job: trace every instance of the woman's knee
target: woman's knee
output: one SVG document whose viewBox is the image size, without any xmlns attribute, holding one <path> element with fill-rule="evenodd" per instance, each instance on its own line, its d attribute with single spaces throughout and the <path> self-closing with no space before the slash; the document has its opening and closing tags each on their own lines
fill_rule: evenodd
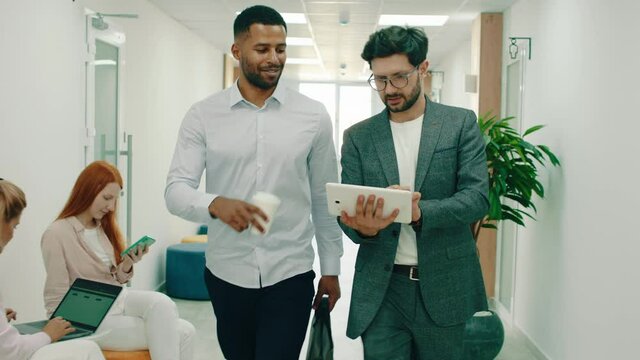
<svg viewBox="0 0 640 360">
<path fill-rule="evenodd" d="M 177 307 L 174 301 L 165 294 L 153 291 L 149 291 L 149 300 L 150 304 L 149 308 L 155 311 L 169 311 L 177 315 Z"/>
<path fill-rule="evenodd" d="M 54 343 L 43 347 L 34 353 L 30 359 L 35 360 L 51 360 L 72 359 L 95 360 L 104 359 L 101 351 L 99 347 L 95 342 L 83 339 L 70 340 L 72 341 Z"/>
<path fill-rule="evenodd" d="M 194 334 L 195 336 L 196 331 L 195 327 L 189 322 L 183 319 L 178 319 L 178 330 L 180 334 L 181 339 L 188 339 L 193 338 Z"/>
</svg>

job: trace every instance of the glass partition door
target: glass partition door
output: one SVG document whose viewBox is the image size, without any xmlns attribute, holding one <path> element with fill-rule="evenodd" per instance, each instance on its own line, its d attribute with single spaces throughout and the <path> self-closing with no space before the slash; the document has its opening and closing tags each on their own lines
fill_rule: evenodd
<svg viewBox="0 0 640 360">
<path fill-rule="evenodd" d="M 126 237 L 127 246 L 131 242 L 132 168 L 132 135 L 127 136 L 123 130 L 122 101 L 122 84 L 123 74 L 125 35 L 115 24 L 103 19 L 100 26 L 95 26 L 96 15 L 89 11 L 86 17 L 86 38 L 87 58 L 85 67 L 86 79 L 85 109 L 86 135 L 86 140 L 84 152 L 85 165 L 97 160 L 104 160 L 116 166 L 119 170 L 123 178 L 124 186 L 118 206 L 118 222 Z"/>
</svg>

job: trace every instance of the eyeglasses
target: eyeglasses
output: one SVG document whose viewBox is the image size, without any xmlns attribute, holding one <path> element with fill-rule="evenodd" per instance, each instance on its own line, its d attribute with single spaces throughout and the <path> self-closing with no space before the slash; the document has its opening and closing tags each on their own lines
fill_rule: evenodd
<svg viewBox="0 0 640 360">
<path fill-rule="evenodd" d="M 369 85 L 376 91 L 383 91 L 386 87 L 389 82 L 392 86 L 398 89 L 401 89 L 407 86 L 409 82 L 409 77 L 418 70 L 418 66 L 411 71 L 407 73 L 395 75 L 389 78 L 377 78 L 372 74 L 368 80 Z"/>
</svg>

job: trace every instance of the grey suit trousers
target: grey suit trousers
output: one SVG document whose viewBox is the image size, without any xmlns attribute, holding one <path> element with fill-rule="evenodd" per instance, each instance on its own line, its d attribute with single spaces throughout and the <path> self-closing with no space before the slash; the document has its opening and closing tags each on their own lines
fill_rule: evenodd
<svg viewBox="0 0 640 360">
<path fill-rule="evenodd" d="M 392 274 L 389 286 L 382 303 L 372 323 L 362 335 L 365 355 L 365 360 L 454 360 L 459 359 L 462 354 L 462 337 L 465 323 L 451 326 L 439 326 L 435 324 L 427 312 L 419 287 L 419 282 L 398 274 Z"/>
</svg>

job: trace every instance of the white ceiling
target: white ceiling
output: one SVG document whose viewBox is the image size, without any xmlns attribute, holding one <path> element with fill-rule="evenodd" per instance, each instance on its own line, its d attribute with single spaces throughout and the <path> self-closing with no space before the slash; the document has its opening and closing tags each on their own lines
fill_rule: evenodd
<svg viewBox="0 0 640 360">
<path fill-rule="evenodd" d="M 306 58 L 315 57 L 320 59 L 320 65 L 296 65 L 288 63 L 285 68 L 284 76 L 305 80 L 358 81 L 366 79 L 368 73 L 360 56 L 361 51 L 370 34 L 377 29 L 377 22 L 380 14 L 417 15 L 448 15 L 449 19 L 443 27 L 424 27 L 430 41 L 427 59 L 431 62 L 431 69 L 437 69 L 443 58 L 461 43 L 471 38 L 471 22 L 482 12 L 500 12 L 506 9 L 517 0 L 358 0 L 354 1 L 342 0 L 325 1 L 321 0 L 264 0 L 261 4 L 270 6 L 282 13 L 305 13 L 308 20 L 307 25 L 288 24 L 288 37 L 312 37 L 315 43 L 313 47 L 288 46 L 287 51 L 288 58 Z M 232 26 L 237 12 L 247 7 L 258 4 L 254 1 L 242 0 L 150 0 L 171 17 L 213 44 L 216 48 L 228 53 L 233 40 Z M 349 22 L 344 26 L 339 23 L 341 13 L 348 14 Z"/>
</svg>

